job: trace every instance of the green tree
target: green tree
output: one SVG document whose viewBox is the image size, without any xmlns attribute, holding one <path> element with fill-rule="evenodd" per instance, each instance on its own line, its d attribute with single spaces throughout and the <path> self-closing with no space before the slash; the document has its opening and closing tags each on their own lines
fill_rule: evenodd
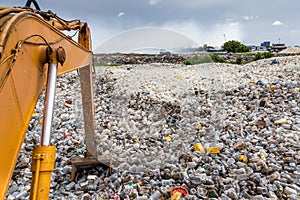
<svg viewBox="0 0 300 200">
<path fill-rule="evenodd" d="M 230 40 L 230 41 L 225 42 L 222 47 L 222 49 L 228 52 L 239 53 L 245 52 L 249 52 L 251 49 L 252 48 L 248 47 L 243 44 L 239 42 L 234 40 Z"/>
<path fill-rule="evenodd" d="M 262 53 L 258 52 L 259 53 L 256 53 L 253 59 L 255 61 L 259 60 L 264 58 Z"/>
<path fill-rule="evenodd" d="M 239 55 L 236 59 L 236 64 L 242 64 L 243 58 L 240 56 Z"/>
<path fill-rule="evenodd" d="M 224 58 L 222 58 L 217 54 L 210 54 L 210 56 L 214 62 L 222 63 L 226 62 Z"/>
<path fill-rule="evenodd" d="M 274 53 L 270 52 L 262 52 L 264 53 L 257 52 L 259 53 L 256 53 L 253 59 L 254 61 L 262 59 L 270 58 L 274 56 Z"/>
<path fill-rule="evenodd" d="M 270 58 L 274 56 L 274 53 L 270 52 L 264 52 L 263 54 L 264 58 Z"/>
<path fill-rule="evenodd" d="M 213 59 L 208 55 L 197 55 L 192 57 L 191 57 L 185 60 L 184 63 L 186 65 L 202 64 L 203 63 L 212 63 L 213 61 Z"/>
</svg>

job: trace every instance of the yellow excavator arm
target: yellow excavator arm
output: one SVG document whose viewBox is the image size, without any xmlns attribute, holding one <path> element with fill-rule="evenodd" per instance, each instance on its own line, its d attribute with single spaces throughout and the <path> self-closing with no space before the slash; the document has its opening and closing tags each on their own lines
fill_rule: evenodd
<svg viewBox="0 0 300 200">
<path fill-rule="evenodd" d="M 86 135 L 90 136 L 85 139 L 87 147 L 87 154 L 95 156 L 96 150 L 93 138 L 94 131 L 93 118 L 93 93 L 91 85 L 91 65 L 92 61 L 91 42 L 89 29 L 86 23 L 83 23 L 78 20 L 70 21 L 63 20 L 50 11 L 44 12 L 27 8 L 14 8 L 0 7 L 0 145 L 1 149 L 0 164 L 0 199 L 4 199 L 16 162 L 17 158 L 27 130 L 28 125 L 39 96 L 46 85 L 48 89 L 51 68 L 54 67 L 54 76 L 62 74 L 76 69 L 80 69 L 83 98 Z M 49 150 L 41 150 L 37 149 L 34 153 L 33 158 L 34 162 L 32 165 L 33 177 L 34 181 L 42 183 L 38 178 L 34 177 L 35 172 L 37 176 L 45 169 L 49 171 L 53 164 L 43 166 L 43 162 L 55 162 L 46 160 L 56 159 L 51 157 L 55 148 L 51 153 L 43 152 Z M 40 190 L 39 186 L 32 186 L 31 193 L 31 199 L 37 199 L 48 198 L 45 196 L 36 197 Z M 75 30 L 78 34 L 78 42 L 74 41 L 71 37 L 64 34 L 63 30 Z M 49 143 L 41 141 L 41 146 L 49 146 Z M 44 127 L 45 125 L 45 114 L 44 112 Z"/>
</svg>

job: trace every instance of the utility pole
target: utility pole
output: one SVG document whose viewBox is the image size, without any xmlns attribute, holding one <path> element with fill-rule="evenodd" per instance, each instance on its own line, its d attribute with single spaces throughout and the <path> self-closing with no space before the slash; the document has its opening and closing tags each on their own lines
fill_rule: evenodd
<svg viewBox="0 0 300 200">
<path fill-rule="evenodd" d="M 225 32 L 223 35 L 225 43 L 227 41 L 226 38 Z"/>
</svg>

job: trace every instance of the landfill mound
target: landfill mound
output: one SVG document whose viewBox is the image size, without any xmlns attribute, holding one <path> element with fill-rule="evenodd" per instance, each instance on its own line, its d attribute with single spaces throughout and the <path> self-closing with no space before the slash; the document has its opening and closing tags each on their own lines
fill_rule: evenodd
<svg viewBox="0 0 300 200">
<path fill-rule="evenodd" d="M 300 54 L 300 48 L 298 47 L 290 47 L 288 48 L 283 50 L 278 53 L 280 54 Z"/>
<path fill-rule="evenodd" d="M 72 157 L 83 155 L 85 150 L 81 108 L 79 78 L 76 73 L 70 73 L 59 78 L 53 126 L 52 143 L 57 146 L 56 168 L 52 178 L 50 198 L 59 199 L 170 199 L 176 195 L 186 199 L 300 199 L 300 143 L 299 139 L 300 121 L 299 101 L 300 97 L 300 57 L 294 56 L 261 60 L 244 65 L 236 65 L 213 63 L 189 66 L 170 64 L 127 65 L 116 67 L 98 67 L 94 76 L 96 139 L 99 154 L 106 154 L 112 157 L 111 169 L 100 167 L 78 173 L 74 182 L 70 181 L 71 165 L 70 161 Z M 32 147 L 38 143 L 41 129 L 43 95 L 38 103 L 25 140 L 8 193 L 7 199 L 13 199 L 29 193 L 31 175 L 29 163 L 30 163 Z"/>
</svg>

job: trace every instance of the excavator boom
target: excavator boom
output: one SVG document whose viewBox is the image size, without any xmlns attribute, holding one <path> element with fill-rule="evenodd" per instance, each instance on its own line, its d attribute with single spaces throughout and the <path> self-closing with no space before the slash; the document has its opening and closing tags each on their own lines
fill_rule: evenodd
<svg viewBox="0 0 300 200">
<path fill-rule="evenodd" d="M 27 8 L 12 8 L 0 7 L 0 145 L 1 149 L 0 166 L 0 199 L 4 199 L 18 156 L 23 141 L 26 134 L 27 128 L 37 101 L 47 82 L 47 74 L 49 66 L 47 55 L 47 49 L 57 50 L 62 48 L 64 51 L 58 54 L 59 59 L 63 59 L 62 65 L 58 65 L 57 74 L 58 75 L 80 68 L 81 80 L 82 83 L 87 83 L 82 91 L 84 104 L 86 134 L 92 135 L 94 130 L 93 125 L 93 105 L 91 102 L 93 98 L 91 86 L 91 69 L 92 57 L 90 35 L 88 25 L 77 20 L 71 21 L 65 21 L 50 12 L 43 12 Z M 94 140 L 90 137 L 86 137 L 87 149 L 88 153 L 92 155 L 96 155 Z M 78 43 L 61 31 L 64 30 L 78 30 Z"/>
</svg>

